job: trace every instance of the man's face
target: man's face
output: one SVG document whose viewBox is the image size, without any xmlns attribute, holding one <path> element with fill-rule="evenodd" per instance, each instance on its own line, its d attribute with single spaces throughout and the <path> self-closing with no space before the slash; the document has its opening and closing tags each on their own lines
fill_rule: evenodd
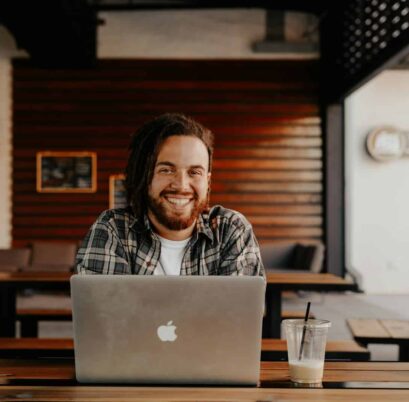
<svg viewBox="0 0 409 402">
<path fill-rule="evenodd" d="M 198 216 L 207 205 L 208 190 L 210 177 L 209 168 L 209 158 L 207 148 L 201 140 L 192 136 L 183 135 L 179 136 L 172 136 L 166 139 L 160 148 L 154 169 L 153 177 L 148 190 L 148 214 L 153 215 L 156 221 L 168 229 L 173 230 L 180 230 L 188 228 L 194 224 Z"/>
</svg>

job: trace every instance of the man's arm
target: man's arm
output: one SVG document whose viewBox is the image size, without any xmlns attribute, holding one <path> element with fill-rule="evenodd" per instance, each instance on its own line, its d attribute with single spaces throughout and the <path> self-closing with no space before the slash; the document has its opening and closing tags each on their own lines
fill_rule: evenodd
<svg viewBox="0 0 409 402">
<path fill-rule="evenodd" d="M 225 275 L 238 275 L 265 276 L 264 269 L 260 254 L 259 246 L 252 229 L 251 225 L 247 221 L 247 224 L 236 226 L 221 253 L 221 259 L 219 267 L 220 274 Z"/>
<path fill-rule="evenodd" d="M 120 238 L 115 230 L 106 222 L 97 221 L 93 225 L 85 237 L 79 250 L 76 257 L 77 271 L 80 274 L 131 274 L 131 268 L 128 262 L 127 255 Z"/>
</svg>

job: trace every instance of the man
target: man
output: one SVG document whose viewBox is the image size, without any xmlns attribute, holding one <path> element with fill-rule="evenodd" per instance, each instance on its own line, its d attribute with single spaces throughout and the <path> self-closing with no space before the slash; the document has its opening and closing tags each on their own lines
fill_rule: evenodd
<svg viewBox="0 0 409 402">
<path fill-rule="evenodd" d="M 91 228 L 83 242 L 77 256 L 77 269 L 79 273 L 89 274 L 192 275 L 264 275 L 258 244 L 248 221 L 240 213 L 218 206 L 208 207 L 213 147 L 213 137 L 211 132 L 193 119 L 180 114 L 165 114 L 143 125 L 132 138 L 126 174 L 126 188 L 129 207 L 125 209 L 114 209 L 103 212 Z"/>
</svg>

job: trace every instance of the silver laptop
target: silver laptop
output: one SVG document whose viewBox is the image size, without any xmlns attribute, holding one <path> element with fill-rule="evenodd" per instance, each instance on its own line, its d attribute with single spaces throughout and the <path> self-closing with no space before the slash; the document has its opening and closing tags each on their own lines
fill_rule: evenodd
<svg viewBox="0 0 409 402">
<path fill-rule="evenodd" d="M 76 377 L 79 382 L 106 383 L 256 385 L 259 379 L 262 327 L 265 291 L 265 281 L 259 277 L 199 276 L 183 276 L 75 275 L 71 279 L 71 294 L 73 306 L 75 361 Z"/>
</svg>

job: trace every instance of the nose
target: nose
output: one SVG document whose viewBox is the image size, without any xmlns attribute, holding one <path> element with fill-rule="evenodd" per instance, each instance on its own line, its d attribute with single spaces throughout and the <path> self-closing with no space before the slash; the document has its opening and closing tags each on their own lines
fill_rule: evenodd
<svg viewBox="0 0 409 402">
<path fill-rule="evenodd" d="M 190 180 L 189 176 L 186 172 L 182 171 L 178 171 L 174 176 L 171 185 L 172 188 L 179 191 L 186 191 L 190 190 Z"/>
</svg>

